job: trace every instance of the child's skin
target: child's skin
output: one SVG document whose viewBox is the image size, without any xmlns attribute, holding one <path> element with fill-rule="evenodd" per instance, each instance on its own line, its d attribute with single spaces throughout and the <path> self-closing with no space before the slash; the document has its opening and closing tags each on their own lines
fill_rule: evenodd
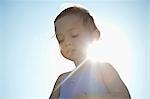
<svg viewBox="0 0 150 99">
<path fill-rule="evenodd" d="M 99 37 L 99 31 L 90 29 L 86 26 L 83 23 L 82 18 L 77 15 L 71 14 L 69 15 L 63 16 L 63 17 L 57 20 L 55 24 L 56 30 L 56 36 L 59 43 L 60 49 L 63 56 L 68 59 L 74 62 L 74 63 L 76 67 L 85 59 L 86 55 L 86 51 L 87 45 L 93 41 L 98 39 Z M 72 99 L 131 99 L 128 91 L 126 87 L 120 78 L 118 74 L 115 70 L 111 65 L 107 63 L 103 63 L 104 67 L 103 65 L 102 68 L 98 69 L 96 69 L 97 71 L 95 74 L 96 77 L 99 82 L 103 81 L 105 86 L 107 89 L 107 94 L 103 95 L 83 94 L 77 96 L 73 96 Z M 50 97 L 50 99 L 58 99 L 60 90 L 59 84 L 64 80 L 64 78 L 70 74 L 70 71 L 59 76 L 56 82 L 52 93 Z M 86 61 L 82 66 L 86 66 L 86 64 L 90 63 L 90 61 Z M 73 74 L 73 75 L 77 75 L 79 71 L 78 71 Z"/>
</svg>

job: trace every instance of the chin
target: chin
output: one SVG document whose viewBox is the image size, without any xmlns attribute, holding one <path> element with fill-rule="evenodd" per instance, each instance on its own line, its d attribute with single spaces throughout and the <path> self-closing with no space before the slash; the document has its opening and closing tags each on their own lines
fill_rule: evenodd
<svg viewBox="0 0 150 99">
<path fill-rule="evenodd" d="M 61 52 L 62 56 L 67 59 L 73 61 L 74 61 L 74 59 L 68 55 L 66 55 Z"/>
<path fill-rule="evenodd" d="M 65 58 L 71 61 L 74 61 L 78 59 L 74 57 L 72 57 L 62 56 Z"/>
<path fill-rule="evenodd" d="M 62 56 L 67 59 L 71 61 L 76 61 L 81 59 L 84 55 L 78 53 L 70 55 L 65 54 L 61 52 Z M 81 55 L 82 55 L 82 56 L 81 57 Z"/>
<path fill-rule="evenodd" d="M 77 57 L 73 56 L 66 56 L 62 54 L 64 58 L 68 59 L 69 60 L 74 62 L 75 61 L 79 59 L 79 57 L 75 56 Z"/>
</svg>

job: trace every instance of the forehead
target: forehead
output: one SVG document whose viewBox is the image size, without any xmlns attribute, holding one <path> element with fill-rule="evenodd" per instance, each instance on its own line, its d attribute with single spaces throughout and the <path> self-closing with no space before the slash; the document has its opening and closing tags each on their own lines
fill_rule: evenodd
<svg viewBox="0 0 150 99">
<path fill-rule="evenodd" d="M 82 18 L 78 15 L 67 15 L 57 20 L 55 24 L 56 30 L 56 32 L 57 34 L 62 33 L 69 32 L 75 30 L 84 30 L 85 28 L 84 27 Z"/>
</svg>

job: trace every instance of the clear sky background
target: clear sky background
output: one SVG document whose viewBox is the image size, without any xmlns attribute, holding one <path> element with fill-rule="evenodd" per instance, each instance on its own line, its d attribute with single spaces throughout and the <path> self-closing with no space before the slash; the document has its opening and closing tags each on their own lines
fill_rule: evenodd
<svg viewBox="0 0 150 99">
<path fill-rule="evenodd" d="M 58 1 L 50 0 L 1 0 L 0 3 L 0 99 L 48 99 L 51 92 L 56 79 L 61 73 L 72 70 L 74 66 L 72 62 L 65 60 L 60 54 L 58 44 L 54 36 L 54 30 L 53 21 L 56 16 L 62 9 L 66 3 L 76 3 L 80 4 L 84 6 L 90 10 L 94 16 L 96 22 L 102 34 L 103 40 L 107 46 L 104 47 L 111 49 L 108 56 L 112 56 L 108 60 L 112 63 L 118 72 L 128 88 L 133 99 L 150 99 L 150 33 L 150 0 L 84 0 L 62 0 Z"/>
</svg>

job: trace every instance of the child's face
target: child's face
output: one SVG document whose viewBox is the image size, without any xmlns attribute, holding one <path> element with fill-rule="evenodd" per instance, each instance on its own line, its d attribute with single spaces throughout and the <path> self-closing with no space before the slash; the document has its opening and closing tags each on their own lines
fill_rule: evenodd
<svg viewBox="0 0 150 99">
<path fill-rule="evenodd" d="M 68 15 L 66 16 L 65 16 L 56 21 L 55 25 L 56 27 L 56 36 L 59 43 L 62 55 L 66 58 L 70 60 L 75 61 L 79 60 L 84 57 L 86 56 L 86 48 L 88 44 L 89 43 L 91 38 L 91 34 L 89 30 L 83 25 L 83 21 L 82 20 L 79 16 L 75 15 Z"/>
</svg>

